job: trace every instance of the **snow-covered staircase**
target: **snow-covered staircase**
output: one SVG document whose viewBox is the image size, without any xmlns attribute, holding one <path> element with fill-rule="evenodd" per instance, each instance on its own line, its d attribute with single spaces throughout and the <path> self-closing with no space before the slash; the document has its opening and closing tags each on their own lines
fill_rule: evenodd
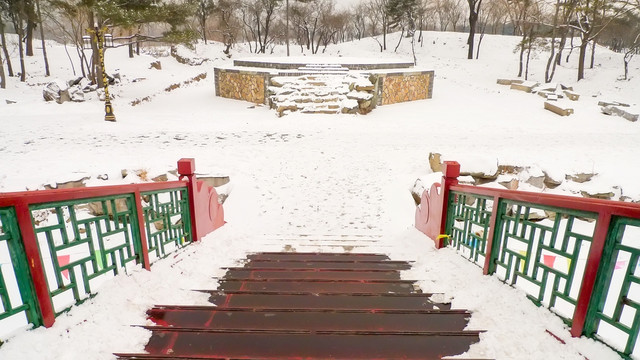
<svg viewBox="0 0 640 360">
<path fill-rule="evenodd" d="M 270 106 L 276 110 L 280 116 L 293 111 L 300 111 L 304 113 L 322 113 L 326 114 L 349 113 L 367 113 L 375 106 L 374 93 L 375 87 L 369 79 L 368 74 L 358 73 L 349 73 L 339 66 L 326 67 L 319 65 L 308 65 L 303 71 L 312 73 L 298 76 L 279 76 L 271 78 L 269 87 L 270 97 Z"/>
</svg>

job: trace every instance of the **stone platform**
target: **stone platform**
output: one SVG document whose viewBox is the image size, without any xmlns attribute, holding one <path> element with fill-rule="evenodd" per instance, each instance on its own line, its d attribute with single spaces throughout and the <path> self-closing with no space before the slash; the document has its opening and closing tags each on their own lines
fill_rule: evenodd
<svg viewBox="0 0 640 360">
<path fill-rule="evenodd" d="M 258 57 L 254 58 L 235 60 L 233 67 L 215 68 L 215 84 L 217 96 L 268 105 L 276 110 L 280 116 L 290 111 L 300 111 L 310 113 L 355 113 L 366 114 L 377 106 L 432 98 L 434 70 L 415 68 L 411 62 L 400 60 L 364 61 L 358 58 L 326 57 L 308 57 L 276 58 Z"/>
</svg>

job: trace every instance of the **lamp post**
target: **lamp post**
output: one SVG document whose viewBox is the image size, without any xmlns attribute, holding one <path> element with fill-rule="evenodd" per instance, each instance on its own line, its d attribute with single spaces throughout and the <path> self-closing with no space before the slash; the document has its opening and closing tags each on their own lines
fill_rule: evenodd
<svg viewBox="0 0 640 360">
<path fill-rule="evenodd" d="M 115 122 L 116 120 L 110 98 L 108 87 L 108 81 L 104 64 L 104 48 L 105 46 L 113 47 L 113 39 L 111 34 L 106 34 L 107 27 L 99 28 L 96 22 L 93 29 L 87 29 L 87 32 L 95 35 L 98 50 L 100 65 L 104 87 L 105 95 L 105 121 Z M 83 40 L 86 45 L 86 37 L 83 36 Z"/>
</svg>

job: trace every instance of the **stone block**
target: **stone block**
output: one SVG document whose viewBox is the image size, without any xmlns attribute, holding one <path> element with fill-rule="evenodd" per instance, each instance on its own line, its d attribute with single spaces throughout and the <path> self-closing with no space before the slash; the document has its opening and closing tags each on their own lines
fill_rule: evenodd
<svg viewBox="0 0 640 360">
<path fill-rule="evenodd" d="M 548 102 L 544 102 L 544 107 L 545 109 L 555 113 L 562 116 L 568 116 L 574 113 L 574 109 L 565 107 L 559 104 L 552 104 Z"/>
</svg>

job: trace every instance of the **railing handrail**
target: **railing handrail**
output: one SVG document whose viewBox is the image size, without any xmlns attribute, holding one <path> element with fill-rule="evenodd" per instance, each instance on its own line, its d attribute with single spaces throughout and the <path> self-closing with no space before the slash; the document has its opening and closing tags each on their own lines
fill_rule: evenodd
<svg viewBox="0 0 640 360">
<path fill-rule="evenodd" d="M 19 192 L 0 193 L 0 207 L 4 207 L 13 206 L 18 203 L 29 205 L 39 203 L 44 203 L 62 201 L 88 199 L 103 196 L 110 196 L 140 192 L 163 190 L 186 187 L 189 182 L 182 180 L 175 181 L 140 183 L 117 185 L 97 186 L 73 188 L 25 191 Z"/>
<path fill-rule="evenodd" d="M 479 187 L 470 185 L 457 184 L 450 187 L 450 191 L 456 191 L 486 196 L 497 197 L 504 199 L 532 203 L 547 206 L 578 210 L 596 213 L 605 212 L 615 216 L 622 216 L 636 218 L 640 218 L 640 204 L 612 200 L 588 198 L 569 196 L 565 195 L 531 192 L 519 190 L 499 189 L 483 187 Z"/>
</svg>

